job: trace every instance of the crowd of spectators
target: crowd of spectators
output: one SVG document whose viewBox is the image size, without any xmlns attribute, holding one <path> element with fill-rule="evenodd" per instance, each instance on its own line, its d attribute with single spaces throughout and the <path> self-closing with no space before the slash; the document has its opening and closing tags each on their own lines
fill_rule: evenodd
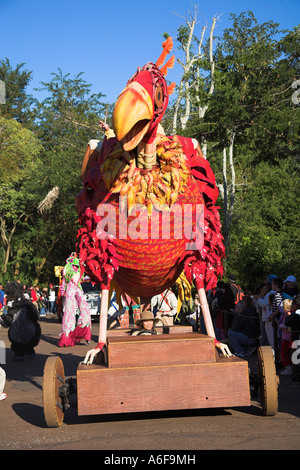
<svg viewBox="0 0 300 470">
<path fill-rule="evenodd" d="M 300 344 L 300 294 L 296 277 L 291 275 L 282 280 L 279 276 L 270 274 L 253 292 L 241 289 L 234 275 L 230 275 L 228 282 L 219 281 L 215 289 L 208 292 L 208 298 L 217 340 L 227 343 L 233 353 L 237 356 L 244 358 L 255 353 L 259 346 L 268 346 L 272 347 L 276 367 L 281 375 L 289 375 L 294 380 L 300 380 L 300 370 L 299 366 L 300 358 Z M 194 330 L 206 333 L 199 303 L 197 292 L 193 298 L 193 305 L 185 305 L 183 318 L 193 325 Z"/>
<path fill-rule="evenodd" d="M 291 275 L 284 279 L 272 274 L 252 292 L 242 291 L 233 275 L 227 284 L 219 282 L 215 291 L 211 297 L 211 310 L 214 321 L 217 339 L 227 342 L 237 356 L 244 357 L 252 355 L 258 346 L 271 346 L 277 369 L 283 375 L 290 375 L 295 380 L 300 380 L 299 362 L 297 349 L 300 345 L 300 294 L 296 277 Z"/>
<path fill-rule="evenodd" d="M 231 275 L 228 282 L 219 281 L 215 289 L 208 292 L 208 298 L 217 340 L 226 342 L 234 354 L 240 357 L 246 357 L 252 355 L 258 347 L 268 345 L 272 348 L 277 369 L 284 375 L 291 375 L 294 380 L 300 380 L 297 349 L 300 344 L 300 295 L 296 277 L 292 275 L 283 280 L 279 277 L 271 274 L 252 292 L 242 290 L 236 280 L 235 276 Z M 191 303 L 183 305 L 179 315 L 175 315 L 176 304 L 173 310 L 163 294 L 159 303 L 161 311 L 164 301 L 166 310 L 163 314 L 170 316 L 175 323 L 191 323 L 195 331 L 200 331 L 205 334 L 205 326 L 201 312 L 198 293 L 196 292 Z M 41 289 L 37 286 L 23 286 L 24 297 L 35 305 L 40 317 L 50 313 L 56 313 L 56 296 L 54 287 L 51 283 L 48 289 Z M 0 283 L 0 313 L 5 313 L 5 290 Z M 176 300 L 176 294 L 170 290 L 169 294 Z M 155 315 L 155 307 L 151 309 Z"/>
<path fill-rule="evenodd" d="M 45 316 L 49 313 L 56 313 L 56 297 L 55 286 L 51 283 L 48 288 L 40 288 L 39 285 L 31 286 L 22 283 L 23 291 L 23 295 L 25 299 L 31 301 L 36 308 L 40 316 Z M 5 314 L 7 309 L 6 306 L 6 300 L 5 289 L 0 282 L 0 314 Z"/>
</svg>

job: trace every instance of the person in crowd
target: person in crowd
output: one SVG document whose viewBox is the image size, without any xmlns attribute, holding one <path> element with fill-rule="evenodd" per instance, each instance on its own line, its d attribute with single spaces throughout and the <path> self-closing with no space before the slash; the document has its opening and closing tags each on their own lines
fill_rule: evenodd
<svg viewBox="0 0 300 470">
<path fill-rule="evenodd" d="M 55 306 L 56 297 L 55 290 L 53 284 L 51 283 L 49 287 L 49 294 L 48 296 L 49 306 L 48 308 L 50 313 L 56 313 L 56 304 Z"/>
<path fill-rule="evenodd" d="M 272 313 L 272 306 L 275 295 L 275 294 L 276 293 L 271 291 L 270 295 L 268 297 L 268 304 L 266 308 L 262 309 L 262 318 L 264 325 L 264 327 L 266 334 L 268 342 L 268 345 L 270 345 L 274 354 L 274 332 L 272 320 L 269 320 L 270 317 Z"/>
<path fill-rule="evenodd" d="M 273 320 L 275 318 L 280 314 L 279 307 L 284 298 L 282 290 L 283 286 L 283 280 L 279 278 L 275 278 L 272 282 L 272 290 L 275 291 L 275 295 L 273 299 L 272 308 L 272 313 L 269 319 L 269 320 Z"/>
<path fill-rule="evenodd" d="M 281 362 L 284 368 L 280 373 L 282 375 L 292 375 L 292 371 L 291 352 L 290 345 L 292 338 L 292 334 L 286 326 L 284 322 L 285 318 L 290 311 L 292 307 L 292 299 L 285 299 L 282 306 L 283 312 L 280 317 L 279 322 L 279 327 L 281 331 Z"/>
<path fill-rule="evenodd" d="M 25 299 L 31 301 L 31 291 L 24 283 L 23 288 L 23 295 Z"/>
<path fill-rule="evenodd" d="M 30 297 L 31 301 L 36 308 L 38 310 L 39 310 L 38 303 L 38 298 L 36 290 L 32 285 L 29 289 L 30 291 Z"/>
<path fill-rule="evenodd" d="M 232 325 L 228 332 L 229 343 L 236 356 L 241 357 L 252 355 L 258 346 L 257 314 L 253 306 L 251 298 L 247 296 L 244 296 L 243 301 L 238 302 L 235 308 L 235 316 L 234 314 Z"/>
<path fill-rule="evenodd" d="M 162 293 L 152 297 L 151 302 L 151 312 L 155 311 L 155 317 L 159 319 L 159 326 L 170 326 L 174 324 L 174 318 L 177 313 L 177 299 L 175 295 L 171 289 L 167 289 Z"/>
<path fill-rule="evenodd" d="M 291 275 L 290 275 L 284 280 L 283 294 L 285 298 L 289 298 L 291 299 L 299 293 L 297 284 L 297 280 L 295 276 Z"/>
<path fill-rule="evenodd" d="M 219 327 L 221 331 L 221 337 L 222 339 L 227 336 L 227 330 L 231 327 L 233 319 L 233 313 L 235 309 L 236 304 L 235 303 L 235 299 L 234 294 L 229 283 L 225 283 L 223 289 L 223 294 L 220 299 L 219 304 L 219 309 L 222 313 L 222 318 L 220 323 L 219 321 Z"/>
<path fill-rule="evenodd" d="M 122 328 L 129 328 L 130 322 L 132 317 L 134 323 L 140 316 L 140 304 L 138 303 L 126 293 L 122 293 L 121 298 L 122 307 L 121 310 L 118 315 L 118 320 Z"/>
<path fill-rule="evenodd" d="M 211 312 L 216 334 L 216 339 L 220 341 L 220 340 L 225 338 L 224 332 L 223 317 L 223 312 L 220 308 L 220 303 L 223 296 L 225 292 L 225 282 L 221 281 L 218 281 L 217 284 L 216 289 L 211 302 Z"/>
<path fill-rule="evenodd" d="M 196 291 L 194 298 L 194 309 L 192 313 L 186 316 L 186 317 L 190 324 L 193 328 L 193 331 L 198 332 L 200 328 L 201 333 L 206 334 L 204 322 L 201 313 L 200 300 L 199 295 Z"/>
<path fill-rule="evenodd" d="M 255 304 L 256 311 L 260 320 L 261 345 L 264 346 L 269 344 L 267 336 L 265 329 L 265 323 L 264 325 L 265 320 L 264 316 L 265 312 L 266 309 L 263 310 L 263 309 L 259 303 L 259 300 L 265 296 L 268 292 L 269 288 L 268 289 L 268 284 L 265 282 L 259 286 L 253 294 L 252 297 Z"/>
<path fill-rule="evenodd" d="M 0 283 L 0 314 L 2 314 L 4 305 L 4 300 L 5 294 L 3 289 L 3 285 L 4 284 Z"/>
<path fill-rule="evenodd" d="M 14 360 L 18 361 L 34 357 L 35 353 L 34 348 L 39 344 L 41 333 L 41 329 L 38 321 L 39 317 L 38 311 L 31 301 L 24 298 L 22 285 L 15 281 L 8 283 L 5 287 L 5 292 L 7 299 L 7 314 L 1 317 L 2 326 L 8 327 L 8 336 L 11 343 L 11 348 L 14 353 Z"/>
<path fill-rule="evenodd" d="M 292 340 L 298 340 L 300 337 L 300 293 L 293 298 L 291 308 L 290 310 L 286 312 L 286 316 L 284 321 L 285 325 L 292 328 L 293 334 Z"/>
<path fill-rule="evenodd" d="M 234 274 L 230 274 L 229 277 L 229 282 L 230 288 L 233 293 L 235 300 L 236 298 L 237 293 L 236 276 Z"/>
<path fill-rule="evenodd" d="M 233 294 L 235 304 L 236 304 L 241 300 L 242 300 L 244 293 L 242 289 L 237 282 L 236 277 L 235 275 L 231 274 L 229 276 L 229 282 L 230 288 Z"/>
<path fill-rule="evenodd" d="M 117 297 L 115 289 L 114 288 L 112 293 L 109 306 L 107 316 L 108 314 L 108 324 L 111 328 L 113 325 L 117 325 L 118 321 L 117 318 L 120 312 L 119 310 L 119 306 L 117 302 Z M 100 312 L 101 304 L 101 300 L 100 298 L 99 312 Z"/>
<path fill-rule="evenodd" d="M 217 284 L 216 289 L 212 298 L 211 307 L 212 312 L 214 312 L 218 310 L 218 307 L 221 299 L 224 293 L 225 286 L 225 282 L 223 281 L 218 281 Z"/>
<path fill-rule="evenodd" d="M 257 301 L 258 308 L 262 309 L 261 310 L 261 317 L 263 326 L 262 328 L 265 332 L 267 338 L 267 344 L 261 344 L 264 345 L 271 345 L 274 350 L 273 342 L 274 344 L 273 335 L 273 330 L 272 323 L 268 321 L 271 314 L 270 296 L 272 296 L 272 301 L 275 294 L 275 290 L 272 290 L 272 281 L 278 276 L 271 274 L 267 276 L 266 282 L 267 288 L 266 287 L 267 292 L 266 293 L 262 290 Z M 272 340 L 270 339 L 272 335 Z M 263 336 L 264 340 L 266 339 Z"/>
<path fill-rule="evenodd" d="M 139 328 L 139 330 L 133 331 L 132 336 L 142 335 L 146 335 L 159 334 L 155 328 L 154 326 L 159 322 L 159 318 L 158 317 L 154 317 L 153 313 L 149 310 L 146 310 L 141 313 L 140 318 L 135 321 L 135 325 Z"/>
<path fill-rule="evenodd" d="M 189 298 L 186 298 L 185 294 L 182 301 L 181 308 L 179 314 L 179 323 L 186 324 L 192 324 L 189 320 L 189 316 L 193 314 L 195 308 L 194 301 L 194 296 L 191 291 L 190 295 L 186 296 Z M 154 310 L 153 313 L 155 314 Z"/>
<path fill-rule="evenodd" d="M 282 290 L 284 284 L 282 279 L 276 277 L 272 282 L 272 289 L 275 293 L 272 304 L 272 312 L 269 317 L 269 321 L 271 321 L 273 327 L 274 341 L 275 361 L 278 366 L 279 362 L 279 354 L 281 347 L 281 332 L 278 328 L 278 324 L 280 315 L 281 314 L 280 309 L 280 303 L 284 300 L 284 296 Z"/>
<path fill-rule="evenodd" d="M 46 316 L 47 312 L 48 312 L 47 305 L 47 297 L 45 293 L 43 292 L 42 292 L 39 298 L 38 304 L 39 306 L 39 312 L 40 316 Z"/>
</svg>

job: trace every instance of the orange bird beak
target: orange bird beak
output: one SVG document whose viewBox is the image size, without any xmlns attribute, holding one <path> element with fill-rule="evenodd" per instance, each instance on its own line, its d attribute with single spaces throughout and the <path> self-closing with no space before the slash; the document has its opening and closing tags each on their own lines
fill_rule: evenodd
<svg viewBox="0 0 300 470">
<path fill-rule="evenodd" d="M 117 139 L 122 142 L 124 150 L 129 151 L 134 149 L 142 140 L 148 130 L 154 114 L 154 107 L 152 99 L 146 89 L 139 83 L 135 81 L 131 81 L 125 88 L 119 96 L 115 104 L 113 115 L 113 126 Z"/>
</svg>

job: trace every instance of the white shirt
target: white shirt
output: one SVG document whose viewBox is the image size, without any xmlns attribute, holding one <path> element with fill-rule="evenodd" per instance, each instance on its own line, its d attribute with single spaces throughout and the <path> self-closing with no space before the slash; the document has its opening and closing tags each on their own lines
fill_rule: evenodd
<svg viewBox="0 0 300 470">
<path fill-rule="evenodd" d="M 263 307 L 267 307 L 269 301 L 269 297 L 271 294 L 275 294 L 277 292 L 273 290 L 270 290 L 263 298 L 259 298 L 258 300 L 258 304 L 263 308 Z"/>
<path fill-rule="evenodd" d="M 268 313 L 269 297 L 271 294 L 275 294 L 276 293 L 274 290 L 270 290 L 263 298 L 259 298 L 258 301 L 258 305 L 261 307 L 262 311 L 262 321 L 268 321 L 268 316 L 269 318 L 270 313 Z"/>
<path fill-rule="evenodd" d="M 172 291 L 172 290 L 167 289 L 162 293 L 152 297 L 151 302 L 151 308 L 152 312 L 156 307 L 157 311 L 157 312 L 161 312 L 162 316 L 163 315 L 175 316 L 177 313 L 177 299 L 175 295 Z"/>
<path fill-rule="evenodd" d="M 50 290 L 49 293 L 49 301 L 55 301 L 55 290 Z"/>
</svg>

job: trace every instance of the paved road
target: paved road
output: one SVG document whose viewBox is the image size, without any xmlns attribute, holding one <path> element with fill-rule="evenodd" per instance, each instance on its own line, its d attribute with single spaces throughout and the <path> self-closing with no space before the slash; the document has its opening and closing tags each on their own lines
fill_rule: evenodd
<svg viewBox="0 0 300 470">
<path fill-rule="evenodd" d="M 53 314 L 41 319 L 42 337 L 36 349 L 36 358 L 19 363 L 13 361 L 6 330 L 0 327 L 0 338 L 6 346 L 6 363 L 3 367 L 7 374 L 6 392 L 8 396 L 5 401 L 0 402 L 0 449 L 11 450 L 102 450 L 100 462 L 118 464 L 123 462 L 114 459 L 138 455 L 136 451 L 144 449 L 161 451 L 162 455 L 176 454 L 179 449 L 183 451 L 182 459 L 193 458 L 195 451 L 220 449 L 227 450 L 300 450 L 300 382 L 294 382 L 288 377 L 281 377 L 279 388 L 279 413 L 274 417 L 261 416 L 260 402 L 252 401 L 251 407 L 228 409 L 190 410 L 182 412 L 166 412 L 130 414 L 87 417 L 78 417 L 76 406 L 76 395 L 71 396 L 72 408 L 65 413 L 64 422 L 60 428 L 47 428 L 44 420 L 42 402 L 42 380 L 44 363 L 50 355 L 61 355 L 64 365 L 66 378 L 75 377 L 78 363 L 83 359 L 87 351 L 97 342 L 98 324 L 93 324 L 92 331 L 93 336 L 91 345 L 83 343 L 73 348 L 57 348 L 57 341 L 61 326 Z M 138 462 L 125 461 L 136 467 Z M 250 360 L 255 362 L 255 355 Z M 165 460 L 165 464 L 173 462 Z"/>
</svg>

